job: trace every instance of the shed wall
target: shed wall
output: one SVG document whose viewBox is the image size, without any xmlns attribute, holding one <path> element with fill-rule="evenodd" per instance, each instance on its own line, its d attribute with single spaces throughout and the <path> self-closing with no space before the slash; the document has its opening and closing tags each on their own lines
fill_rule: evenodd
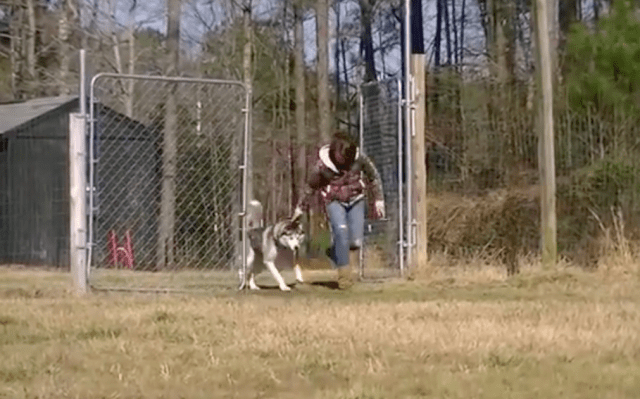
<svg viewBox="0 0 640 399">
<path fill-rule="evenodd" d="M 73 102 L 33 120 L 17 129 L 3 134 L 0 149 L 0 262 L 6 263 L 68 267 L 69 257 L 68 146 L 69 113 L 77 109 L 77 102 Z"/>
</svg>

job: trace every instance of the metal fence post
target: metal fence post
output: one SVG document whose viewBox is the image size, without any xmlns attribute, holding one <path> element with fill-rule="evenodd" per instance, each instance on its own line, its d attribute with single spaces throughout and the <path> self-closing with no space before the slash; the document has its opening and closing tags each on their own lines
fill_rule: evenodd
<svg viewBox="0 0 640 399">
<path fill-rule="evenodd" d="M 241 232 L 241 244 L 242 250 L 240 267 L 242 272 L 242 276 L 239 287 L 240 291 L 247 288 L 247 262 L 248 240 L 247 242 L 248 225 L 247 210 L 249 198 L 249 174 L 254 171 L 248 169 L 254 164 L 248 162 L 251 155 L 249 151 L 251 147 L 250 142 L 252 139 L 252 131 L 250 126 L 251 122 L 251 103 L 252 93 L 251 89 L 244 86 L 245 92 L 244 117 L 243 144 L 242 177 L 242 185 L 241 190 L 242 198 L 241 221 L 242 219 Z"/>
<path fill-rule="evenodd" d="M 364 100 L 361 88 L 359 85 L 357 89 L 359 116 L 359 129 L 358 134 L 359 140 L 358 144 L 360 151 L 364 151 Z M 358 271 L 360 279 L 364 279 L 364 243 L 360 246 L 358 254 Z"/>
<path fill-rule="evenodd" d="M 85 115 L 75 113 L 70 115 L 69 140 L 70 206 L 70 268 L 72 276 L 74 292 L 78 295 L 83 295 L 87 293 L 87 281 L 86 236 L 87 231 L 86 208 L 86 166 Z"/>
<path fill-rule="evenodd" d="M 397 122 L 398 158 L 397 162 L 398 184 L 398 254 L 401 277 L 405 277 L 405 234 L 409 234 L 404 232 L 404 213 L 405 209 L 404 198 L 404 187 L 405 174 L 403 171 L 403 160 L 405 151 L 403 151 L 404 145 L 403 141 L 402 116 L 402 110 L 403 106 L 402 97 L 402 83 L 399 79 L 397 82 Z M 407 175 L 409 174 L 407 170 Z"/>
<path fill-rule="evenodd" d="M 403 55 L 404 59 L 404 113 L 405 121 L 404 127 L 406 150 L 405 154 L 406 158 L 406 173 L 407 181 L 406 185 L 407 189 L 406 196 L 407 205 L 406 212 L 407 219 L 408 249 L 406 253 L 406 266 L 410 271 L 413 266 L 413 183 L 412 138 L 413 134 L 412 123 L 412 80 L 410 60 L 411 46 L 411 20 L 410 16 L 411 8 L 410 0 L 404 0 L 404 24 L 405 50 Z"/>
</svg>

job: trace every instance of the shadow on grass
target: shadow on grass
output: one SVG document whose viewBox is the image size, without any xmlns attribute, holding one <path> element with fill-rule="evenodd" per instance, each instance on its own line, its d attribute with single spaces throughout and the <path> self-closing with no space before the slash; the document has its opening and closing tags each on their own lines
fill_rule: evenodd
<svg viewBox="0 0 640 399">
<path fill-rule="evenodd" d="M 338 290 L 339 288 L 337 281 L 311 281 L 300 284 L 301 283 L 288 284 L 289 287 L 293 289 L 300 289 L 304 290 L 305 287 L 314 288 L 323 288 L 333 290 Z M 257 284 L 261 291 L 281 291 L 277 285 L 269 285 Z"/>
<path fill-rule="evenodd" d="M 312 286 L 321 287 L 330 289 L 334 290 L 338 290 L 339 286 L 337 282 L 335 281 L 314 281 L 310 283 L 308 283 Z"/>
</svg>

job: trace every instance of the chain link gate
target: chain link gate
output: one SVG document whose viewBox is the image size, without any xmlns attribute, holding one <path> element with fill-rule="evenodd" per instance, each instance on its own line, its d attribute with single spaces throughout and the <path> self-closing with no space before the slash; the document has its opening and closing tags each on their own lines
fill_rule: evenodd
<svg viewBox="0 0 640 399">
<path fill-rule="evenodd" d="M 242 217 L 246 208 L 245 184 L 246 180 L 246 145 L 249 132 L 250 111 L 249 94 L 242 83 L 233 81 L 110 74 L 99 74 L 93 78 L 90 89 L 89 184 L 89 285 L 99 289 L 183 291 L 222 288 L 235 289 L 238 285 L 238 267 L 243 267 L 245 238 Z"/>
<path fill-rule="evenodd" d="M 360 255 L 360 279 L 371 279 L 400 276 L 404 273 L 405 202 L 406 192 L 403 148 L 401 87 L 399 79 L 392 79 L 364 84 L 359 89 L 359 104 L 360 148 L 372 160 L 379 172 L 382 181 L 386 207 L 386 219 L 376 220 L 367 217 L 365 224 L 365 239 Z M 372 214 L 370 209 L 368 215 Z"/>
</svg>

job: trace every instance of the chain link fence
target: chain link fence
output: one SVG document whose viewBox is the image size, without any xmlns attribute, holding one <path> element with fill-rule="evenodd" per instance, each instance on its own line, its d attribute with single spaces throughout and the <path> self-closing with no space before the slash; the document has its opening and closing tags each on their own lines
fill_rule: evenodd
<svg viewBox="0 0 640 399">
<path fill-rule="evenodd" d="M 432 76 L 427 89 L 428 122 L 426 129 L 429 196 L 428 205 L 428 244 L 431 258 L 445 259 L 447 264 L 456 259 L 479 258 L 517 268 L 518 259 L 538 258 L 540 253 L 540 174 L 538 162 L 538 140 L 536 128 L 536 91 L 532 81 L 500 82 L 487 78 L 461 79 L 441 73 Z M 554 101 L 557 240 L 559 256 L 580 266 L 594 267 L 602 256 L 621 249 L 627 255 L 629 245 L 640 237 L 639 208 L 638 117 L 621 109 L 601 109 L 571 100 L 565 95 L 557 95 Z"/>
<path fill-rule="evenodd" d="M 368 210 L 365 225 L 365 240 L 360 259 L 360 276 L 364 279 L 399 276 L 404 262 L 404 214 L 406 191 L 404 180 L 403 138 L 401 124 L 401 86 L 398 80 L 393 79 L 365 84 L 360 87 L 360 148 L 375 164 L 382 180 L 386 209 L 386 218 L 380 220 L 372 219 L 373 209 Z"/>
<path fill-rule="evenodd" d="M 248 123 L 247 94 L 242 84 L 234 82 L 178 78 L 128 76 L 103 74 L 95 77 L 91 85 L 90 182 L 90 284 L 95 288 L 118 289 L 182 290 L 205 289 L 217 286 L 235 288 L 242 259 L 242 232 L 241 227 L 244 140 Z"/>
</svg>

